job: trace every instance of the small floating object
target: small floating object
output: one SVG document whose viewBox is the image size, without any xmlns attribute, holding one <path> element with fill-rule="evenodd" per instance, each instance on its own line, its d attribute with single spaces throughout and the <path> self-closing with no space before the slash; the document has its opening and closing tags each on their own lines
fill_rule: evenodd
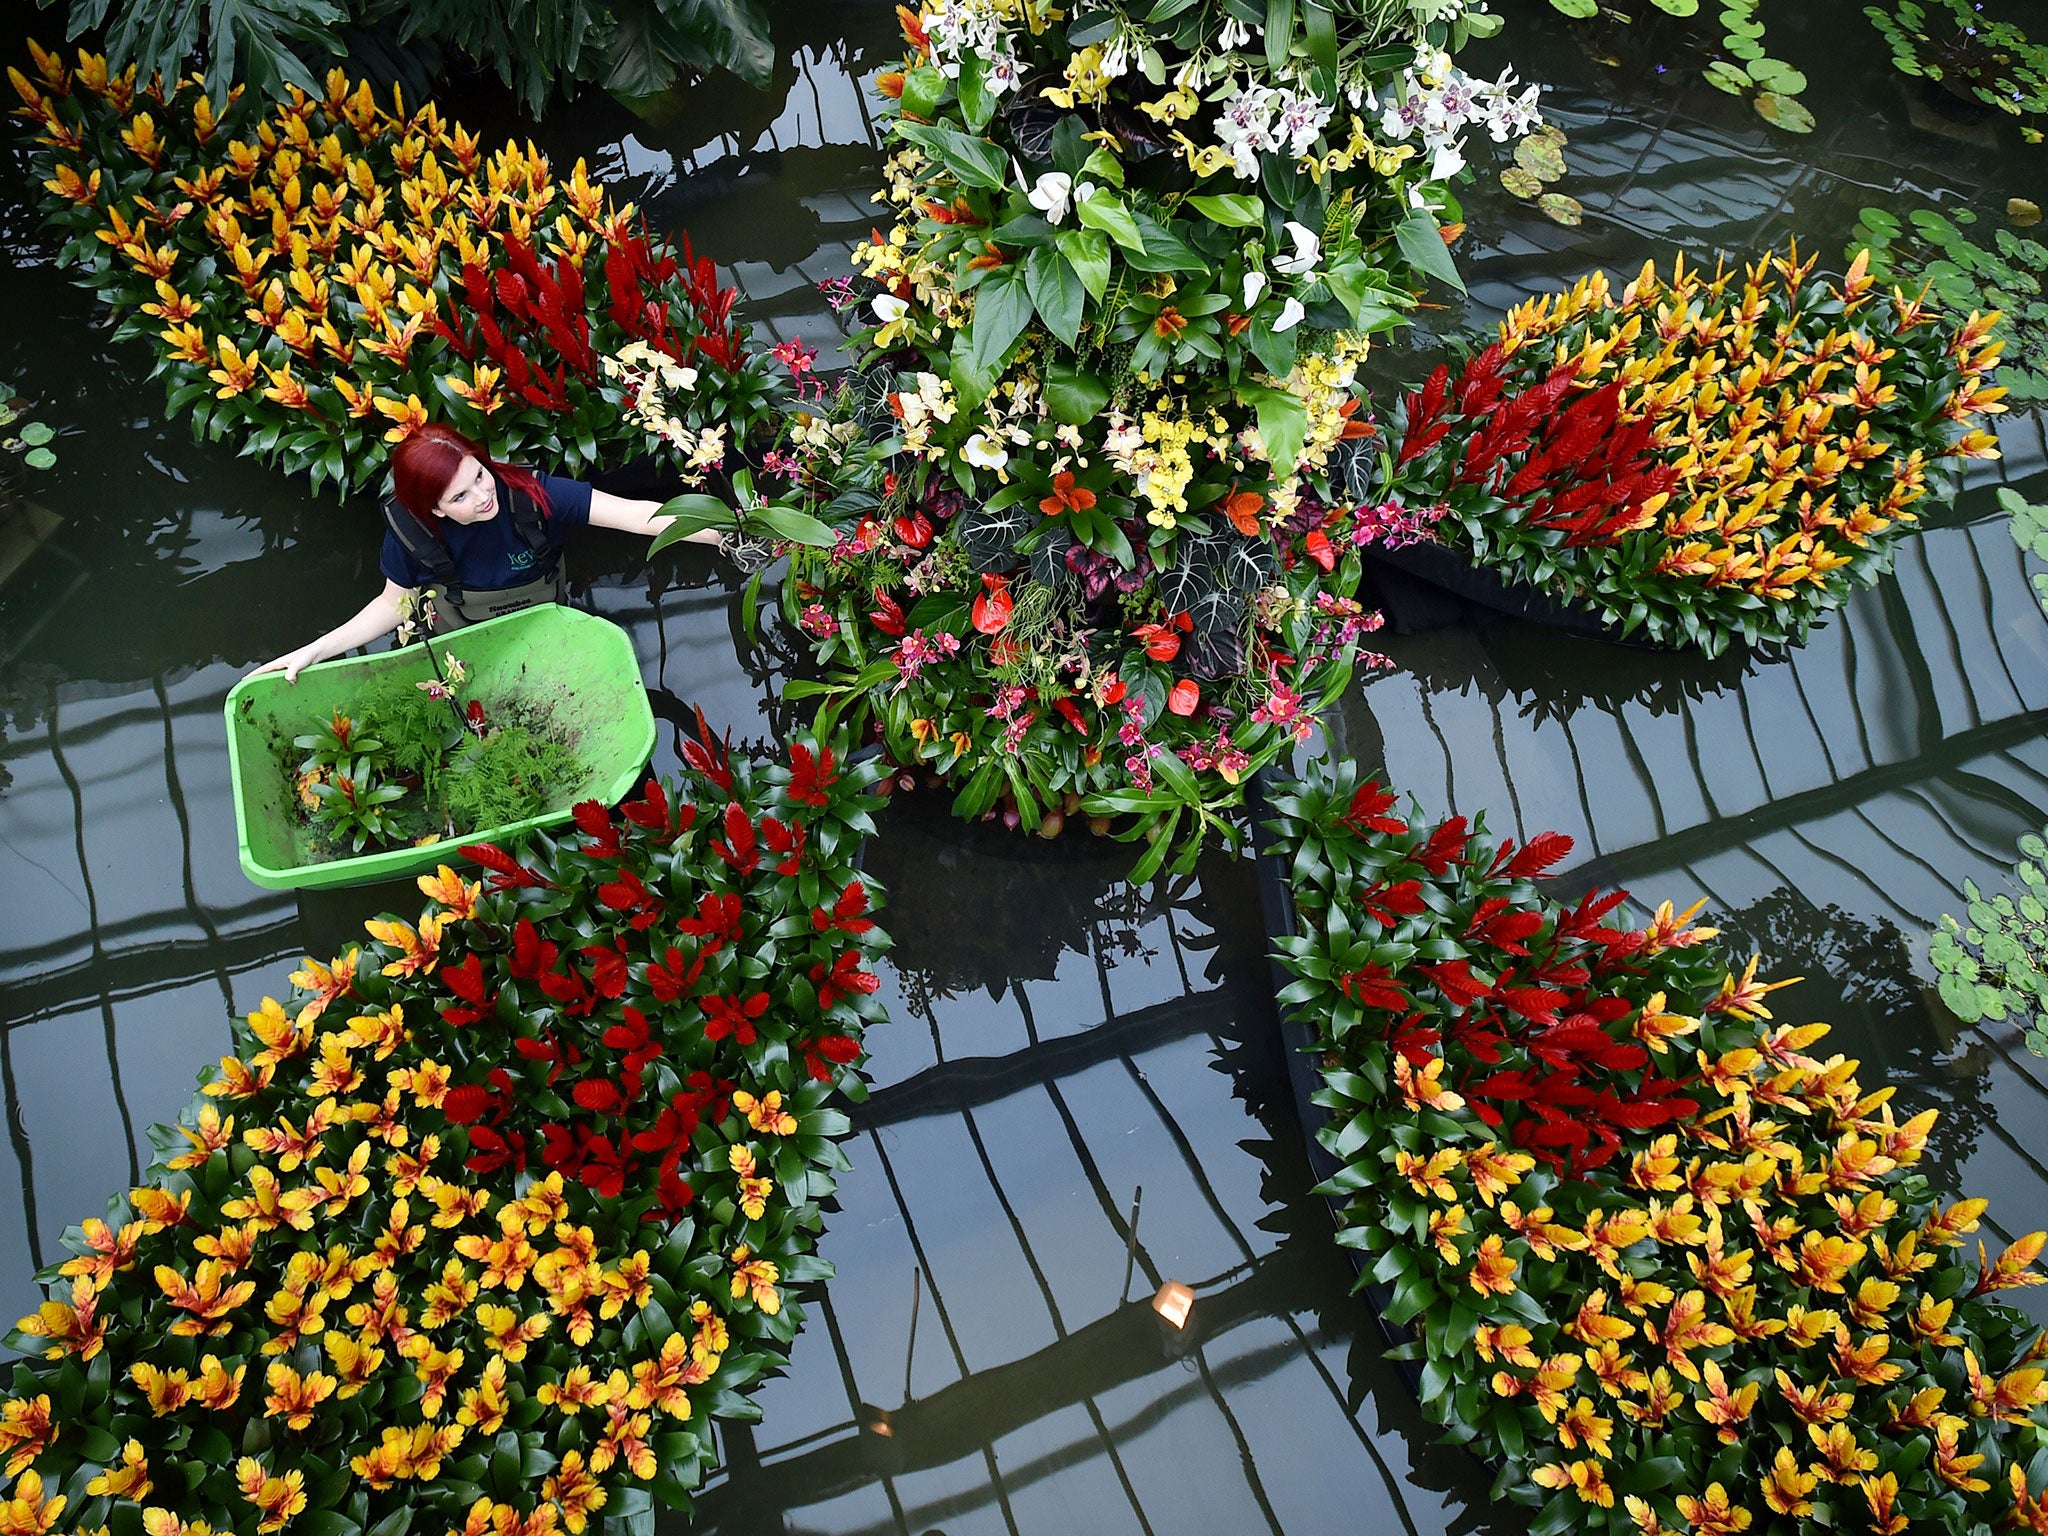
<svg viewBox="0 0 2048 1536">
<path fill-rule="evenodd" d="M 1159 1316 L 1176 1329 L 1185 1328 L 1195 1300 L 1195 1293 L 1192 1288 L 1181 1282 L 1169 1279 L 1161 1285 L 1152 1302 L 1152 1306 Z"/>
<path fill-rule="evenodd" d="M 580 776 L 559 786 L 542 814 L 431 843 L 326 859 L 319 856 L 312 833 L 296 811 L 291 742 L 311 721 L 347 708 L 366 683 L 394 674 L 421 681 L 434 677 L 429 660 L 419 645 L 307 666 L 293 686 L 277 671 L 243 678 L 228 694 L 224 707 L 241 867 L 251 882 L 269 889 L 327 889 L 415 875 L 456 860 L 456 849 L 464 842 L 497 842 L 569 821 L 574 804 L 591 798 L 613 806 L 636 789 L 656 742 L 655 724 L 631 638 L 606 619 L 548 603 L 464 628 L 433 642 L 438 650 L 459 653 L 475 696 L 542 702 L 575 727 Z"/>
<path fill-rule="evenodd" d="M 2006 211 L 2009 221 L 2016 227 L 2024 228 L 2033 226 L 2041 222 L 2043 216 L 2041 207 L 2036 203 L 2028 199 L 2013 197 L 2008 202 Z"/>
</svg>

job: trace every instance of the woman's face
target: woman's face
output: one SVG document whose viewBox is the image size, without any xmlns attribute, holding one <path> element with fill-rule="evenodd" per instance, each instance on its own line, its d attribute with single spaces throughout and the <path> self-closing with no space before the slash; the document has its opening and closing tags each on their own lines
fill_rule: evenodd
<svg viewBox="0 0 2048 1536">
<path fill-rule="evenodd" d="M 434 509 L 439 516 L 464 524 L 480 523 L 495 518 L 498 508 L 494 482 L 486 467 L 474 457 L 465 457 Z"/>
</svg>

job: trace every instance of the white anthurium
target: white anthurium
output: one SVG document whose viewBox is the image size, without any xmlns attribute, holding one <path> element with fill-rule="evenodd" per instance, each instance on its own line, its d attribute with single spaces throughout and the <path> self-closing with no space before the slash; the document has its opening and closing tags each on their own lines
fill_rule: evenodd
<svg viewBox="0 0 2048 1536">
<path fill-rule="evenodd" d="M 1284 301 L 1281 313 L 1272 327 L 1277 334 L 1292 330 L 1305 316 L 1305 308 L 1297 298 L 1289 297 Z"/>
<path fill-rule="evenodd" d="M 1321 252 L 1319 234 L 1296 221 L 1289 221 L 1283 227 L 1294 243 L 1294 250 L 1289 254 L 1275 257 L 1272 264 L 1279 272 L 1303 279 L 1313 273 L 1319 263 Z"/>
<path fill-rule="evenodd" d="M 1059 225 L 1065 220 L 1074 199 L 1072 178 L 1065 172 L 1051 171 L 1040 175 L 1027 195 L 1028 202 L 1042 213 L 1050 224 Z"/>
<path fill-rule="evenodd" d="M 907 301 L 893 294 L 883 293 L 873 298 L 871 307 L 878 320 L 886 325 L 902 319 L 909 312 L 910 306 Z"/>
<path fill-rule="evenodd" d="M 1263 272 L 1253 271 L 1246 274 L 1243 283 L 1243 308 L 1248 312 L 1254 307 L 1268 284 L 1268 280 Z"/>
<path fill-rule="evenodd" d="M 1438 182 L 1448 181 L 1463 169 L 1467 163 L 1458 144 L 1454 141 L 1441 144 L 1436 148 L 1431 167 L 1430 180 Z"/>
<path fill-rule="evenodd" d="M 1001 470 L 1007 463 L 1009 455 L 1007 449 L 986 433 L 975 432 L 962 447 L 962 456 L 969 464 L 979 468 Z"/>
</svg>

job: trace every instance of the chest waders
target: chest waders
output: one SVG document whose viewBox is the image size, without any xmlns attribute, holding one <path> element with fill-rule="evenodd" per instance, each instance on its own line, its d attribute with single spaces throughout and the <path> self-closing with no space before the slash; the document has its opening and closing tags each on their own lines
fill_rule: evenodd
<svg viewBox="0 0 2048 1536">
<path fill-rule="evenodd" d="M 509 517 L 521 545 L 531 554 L 537 574 L 530 580 L 505 588 L 465 589 L 447 547 L 393 497 L 384 501 L 383 512 L 388 529 L 429 578 L 427 593 L 437 631 L 457 628 L 544 603 L 566 600 L 560 554 L 549 542 L 540 506 L 528 494 L 493 475 L 501 516 Z"/>
</svg>

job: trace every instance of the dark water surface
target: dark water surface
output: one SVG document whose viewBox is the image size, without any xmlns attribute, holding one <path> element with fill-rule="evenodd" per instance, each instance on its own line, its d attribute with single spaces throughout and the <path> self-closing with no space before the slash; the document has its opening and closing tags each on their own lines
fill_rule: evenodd
<svg viewBox="0 0 2048 1536">
<path fill-rule="evenodd" d="M 1120 881 L 1124 851 L 1082 838 L 1050 846 L 956 826 L 931 802 L 888 813 L 870 867 L 891 889 L 890 1025 L 871 1034 L 873 1082 L 823 1251 L 838 1267 L 756 1429 L 732 1435 L 697 1524 L 708 1531 L 1192 1533 L 1479 1530 L 1495 1522 L 1481 1478 L 1422 1433 L 1313 1201 L 1275 1041 L 1250 869 L 1213 855 L 1192 880 L 1137 893 Z M 1387 588 L 1396 672 L 1363 685 L 1331 724 L 1332 739 L 1440 813 L 1485 811 L 1496 833 L 1559 827 L 1580 839 L 1578 881 L 1619 880 L 1650 900 L 1710 895 L 1724 927 L 1780 974 L 1807 974 L 1780 1015 L 1831 1018 L 1868 1073 L 1948 1112 L 1935 1147 L 1942 1178 L 1987 1196 L 2006 1231 L 2048 1222 L 2048 1071 L 2004 1028 L 1965 1030 L 1930 1007 L 1924 933 L 1968 876 L 1995 883 L 2018 834 L 2048 819 L 2048 629 L 1990 497 L 2001 478 L 2048 497 L 2048 441 L 2032 416 L 2008 423 L 2006 451 L 1872 589 L 1789 661 L 1707 663 L 1580 642 L 1477 616 L 1413 587 Z M 374 508 L 323 500 L 164 424 L 146 365 L 47 264 L 17 165 L 0 188 L 0 369 L 66 431 L 40 497 L 65 523 L 0 594 L 0 1311 L 24 1312 L 59 1232 L 124 1188 L 229 1032 L 305 951 L 330 955 L 368 911 L 417 904 L 405 887 L 297 900 L 250 887 L 236 867 L 219 701 L 240 673 L 352 612 L 376 585 Z M 1674 252 L 1744 251 L 1801 231 L 1832 259 L 1862 205 L 2038 196 L 2046 158 L 2000 125 L 1950 122 L 1894 75 L 1853 3 L 1812 3 L 1772 20 L 1772 49 L 1808 70 L 1818 133 L 1795 140 L 1695 80 L 1679 27 L 1567 28 L 1537 0 L 1511 0 L 1507 50 L 1567 131 L 1584 227 L 1564 230 L 1496 189 L 1468 197 L 1470 299 L 1381 356 L 1385 373 L 1410 372 L 1440 324 L 1484 319 L 1551 280 Z M 564 160 L 577 154 L 727 267 L 765 330 L 829 346 L 838 333 L 812 290 L 869 226 L 880 159 L 859 85 L 895 52 L 887 5 L 792 6 L 773 92 L 686 92 L 643 119 L 601 98 L 556 113 L 534 136 Z M 670 768 L 685 703 L 762 743 L 790 720 L 776 696 L 791 648 L 742 639 L 735 577 L 695 550 L 647 563 L 629 541 L 593 536 L 571 561 L 579 599 L 632 632 L 664 722 L 656 766 Z M 1199 1290 L 1190 1338 L 1170 1346 L 1141 1298 L 1169 1276 Z M 484 94 L 450 103 L 474 127 L 528 131 Z M 1135 1275 L 1122 1298 L 1129 1201 L 1144 1186 Z M 892 1411 L 892 1438 L 859 1433 L 862 1403 Z M 925 1276 L 912 1350 L 912 1272 Z"/>
</svg>

